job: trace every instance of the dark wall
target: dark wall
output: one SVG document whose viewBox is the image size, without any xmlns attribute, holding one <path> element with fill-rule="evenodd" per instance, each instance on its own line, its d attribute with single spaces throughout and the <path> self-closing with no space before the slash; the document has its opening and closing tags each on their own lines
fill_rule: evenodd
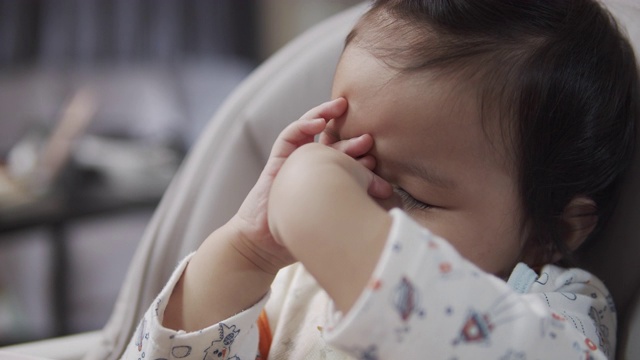
<svg viewBox="0 0 640 360">
<path fill-rule="evenodd" d="M 177 61 L 186 58 L 227 55 L 243 57 L 252 60 L 257 59 L 256 33 L 256 5 L 254 0 L 0 0 L 0 69 L 20 65 L 79 65 L 106 62 L 165 62 Z"/>
</svg>

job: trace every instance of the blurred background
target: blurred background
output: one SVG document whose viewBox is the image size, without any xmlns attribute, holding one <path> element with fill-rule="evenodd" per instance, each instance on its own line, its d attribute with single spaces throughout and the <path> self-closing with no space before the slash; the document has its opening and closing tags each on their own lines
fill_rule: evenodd
<svg viewBox="0 0 640 360">
<path fill-rule="evenodd" d="M 107 320 L 136 247 L 153 210 L 189 148 L 229 92 L 260 63 L 296 35 L 324 18 L 360 2 L 351 0 L 0 0 L 0 346 L 101 328 Z"/>
</svg>

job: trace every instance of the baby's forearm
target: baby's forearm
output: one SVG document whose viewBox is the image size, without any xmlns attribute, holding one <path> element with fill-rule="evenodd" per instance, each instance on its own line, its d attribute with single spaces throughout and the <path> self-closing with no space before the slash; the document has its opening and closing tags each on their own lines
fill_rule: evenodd
<svg viewBox="0 0 640 360">
<path fill-rule="evenodd" d="M 391 216 L 367 194 L 367 171 L 348 156 L 317 144 L 311 144 L 297 150 L 287 161 L 274 181 L 269 202 L 269 221 L 272 232 L 307 269 L 332 298 L 339 310 L 346 311 L 351 307 L 368 282 L 384 246 L 391 223 Z"/>
<path fill-rule="evenodd" d="M 176 330 L 195 331 L 215 324 L 250 307 L 259 301 L 268 291 L 274 275 L 264 271 L 242 254 L 242 249 L 236 247 L 243 242 L 238 240 L 240 233 L 235 231 L 233 226 L 228 223 L 211 234 L 204 242 L 192 258 L 171 296 L 164 315 L 163 326 Z"/>
</svg>

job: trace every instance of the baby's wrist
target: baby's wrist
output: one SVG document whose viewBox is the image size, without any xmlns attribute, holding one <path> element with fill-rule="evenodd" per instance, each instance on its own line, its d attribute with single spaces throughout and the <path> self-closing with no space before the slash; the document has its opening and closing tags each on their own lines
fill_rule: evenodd
<svg viewBox="0 0 640 360">
<path fill-rule="evenodd" d="M 234 217 L 228 223 L 224 225 L 224 230 L 227 234 L 226 238 L 230 247 L 243 261 L 247 262 L 247 266 L 250 271 L 252 266 L 256 272 L 262 272 L 269 275 L 274 275 L 282 268 L 292 263 L 292 259 L 286 254 L 278 254 L 283 250 L 273 249 L 262 249 L 259 244 L 264 244 L 274 241 L 269 234 L 260 234 L 242 226 L 243 220 Z"/>
<path fill-rule="evenodd" d="M 165 311 L 164 326 L 177 330 L 194 331 L 208 327 L 253 306 L 267 293 L 275 276 L 258 267 L 250 261 L 233 246 L 233 227 L 223 226 L 211 234 L 202 244 L 190 260 L 180 280 L 174 289 Z"/>
</svg>

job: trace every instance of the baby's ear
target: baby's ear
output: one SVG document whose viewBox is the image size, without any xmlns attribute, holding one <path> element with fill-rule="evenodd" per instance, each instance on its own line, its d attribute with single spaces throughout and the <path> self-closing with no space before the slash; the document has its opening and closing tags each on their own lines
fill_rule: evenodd
<svg viewBox="0 0 640 360">
<path fill-rule="evenodd" d="M 597 207 L 595 203 L 591 198 L 584 196 L 576 196 L 568 203 L 563 212 L 562 219 L 566 226 L 565 239 L 565 244 L 568 250 L 572 252 L 578 249 L 595 228 L 598 222 Z"/>
</svg>

